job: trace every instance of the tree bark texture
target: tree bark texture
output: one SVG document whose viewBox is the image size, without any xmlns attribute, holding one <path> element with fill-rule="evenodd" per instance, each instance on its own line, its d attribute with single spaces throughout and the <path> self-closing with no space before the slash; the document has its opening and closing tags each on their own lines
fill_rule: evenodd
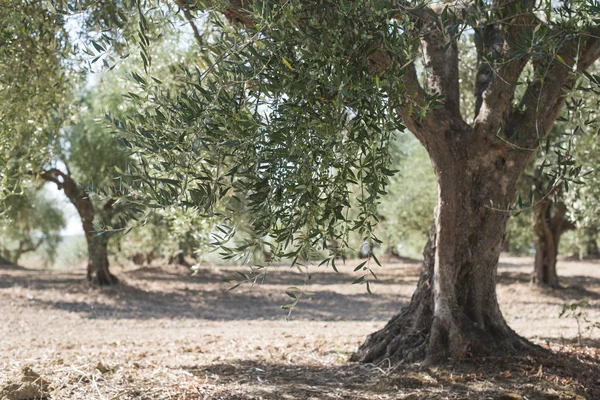
<svg viewBox="0 0 600 400">
<path fill-rule="evenodd" d="M 551 198 L 547 198 L 538 203 L 533 216 L 533 221 L 534 231 L 536 235 L 536 254 L 535 258 L 534 271 L 532 275 L 532 283 L 557 288 L 559 287 L 559 281 L 556 269 L 558 250 L 560 239 L 563 233 L 568 230 L 575 229 L 575 225 L 570 221 L 565 218 L 566 211 L 566 207 L 562 202 L 554 203 Z"/>
<path fill-rule="evenodd" d="M 106 285 L 110 285 L 118 283 L 118 279 L 110 273 L 107 248 L 108 242 L 108 235 L 104 234 L 99 235 L 95 232 L 94 223 L 94 217 L 95 213 L 94 206 L 87 192 L 81 190 L 77 184 L 70 176 L 57 169 L 52 169 L 39 174 L 39 177 L 45 181 L 54 182 L 57 186 L 59 190 L 63 190 L 65 194 L 77 210 L 81 220 L 88 251 L 87 280 L 101 286 Z M 105 207 L 111 207 L 112 203 L 109 202 Z"/>
<path fill-rule="evenodd" d="M 530 345 L 511 330 L 503 319 L 496 297 L 496 274 L 506 226 L 510 213 L 502 210 L 516 197 L 517 181 L 532 155 L 528 152 L 509 151 L 503 143 L 494 143 L 492 139 L 473 140 L 469 134 L 448 135 L 449 141 L 429 148 L 438 182 L 439 197 L 433 226 L 424 255 L 424 262 L 419 284 L 410 304 L 382 330 L 370 336 L 352 358 L 357 361 L 378 363 L 388 358 L 391 362 L 423 360 L 433 363 L 449 359 L 461 359 L 470 354 L 485 355 L 497 353 L 516 353 Z"/>
</svg>

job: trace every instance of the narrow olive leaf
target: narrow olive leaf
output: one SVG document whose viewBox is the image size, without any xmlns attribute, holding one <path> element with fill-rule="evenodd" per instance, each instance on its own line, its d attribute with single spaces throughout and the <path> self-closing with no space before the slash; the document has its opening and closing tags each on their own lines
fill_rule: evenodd
<svg viewBox="0 0 600 400">
<path fill-rule="evenodd" d="M 374 278 L 374 279 L 378 280 L 378 277 L 377 276 L 372 269 L 369 268 L 369 271 Z"/>
<path fill-rule="evenodd" d="M 358 271 L 359 270 L 364 267 L 367 262 L 368 261 L 365 261 L 361 263 L 355 268 L 354 267 L 354 272 Z"/>
<path fill-rule="evenodd" d="M 377 265 L 381 267 L 382 266 L 380 262 L 377 257 L 376 257 L 374 253 L 371 253 L 371 254 Z"/>
<path fill-rule="evenodd" d="M 294 69 L 291 64 L 290 64 L 288 60 L 286 60 L 283 56 L 282 59 L 283 63 L 287 66 L 286 67 L 293 71 Z"/>
</svg>

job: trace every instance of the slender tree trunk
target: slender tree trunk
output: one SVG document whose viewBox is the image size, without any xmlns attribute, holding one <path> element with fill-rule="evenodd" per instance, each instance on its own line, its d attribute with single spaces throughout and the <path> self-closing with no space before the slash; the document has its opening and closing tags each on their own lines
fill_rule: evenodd
<svg viewBox="0 0 600 400">
<path fill-rule="evenodd" d="M 559 244 L 562 234 L 566 231 L 575 228 L 574 224 L 569 221 L 565 218 L 566 210 L 566 206 L 561 202 L 554 204 L 551 198 L 547 198 L 539 203 L 533 215 L 533 220 L 534 230 L 536 234 L 536 253 L 532 283 L 557 288 L 560 286 L 556 268 Z"/>
<path fill-rule="evenodd" d="M 118 282 L 118 280 L 109 270 L 109 264 L 107 247 L 108 245 L 108 237 L 106 234 L 98 235 L 94 235 L 92 231 L 92 235 L 86 235 L 89 256 L 88 261 L 87 274 L 87 278 L 89 281 L 101 286 L 114 284 Z"/>
<path fill-rule="evenodd" d="M 87 244 L 88 254 L 87 279 L 91 282 L 98 285 L 110 285 L 118 283 L 118 279 L 110 273 L 107 248 L 109 235 L 105 234 L 97 235 L 94 226 L 94 220 L 95 212 L 93 204 L 88 194 L 80 189 L 77 184 L 70 176 L 57 169 L 53 169 L 45 172 L 39 175 L 44 180 L 56 183 L 59 190 L 63 190 L 71 202 L 77 210 L 80 217 Z M 104 207 L 108 212 L 112 207 L 112 202 L 110 200 Z"/>
<path fill-rule="evenodd" d="M 353 356 L 353 360 L 364 362 L 379 362 L 387 358 L 391 362 L 424 360 L 433 363 L 449 359 L 461 359 L 469 354 L 486 355 L 498 353 L 511 354 L 532 346 L 508 327 L 500 311 L 496 295 L 496 273 L 509 213 L 499 210 L 507 207 L 506 201 L 516 197 L 516 183 L 530 156 L 515 152 L 511 153 L 474 143 L 473 148 L 469 146 L 444 146 L 429 148 L 438 180 L 439 195 L 434 222 L 424 254 L 424 262 L 418 286 L 410 304 L 388 323 L 385 328 L 371 335 Z"/>
</svg>

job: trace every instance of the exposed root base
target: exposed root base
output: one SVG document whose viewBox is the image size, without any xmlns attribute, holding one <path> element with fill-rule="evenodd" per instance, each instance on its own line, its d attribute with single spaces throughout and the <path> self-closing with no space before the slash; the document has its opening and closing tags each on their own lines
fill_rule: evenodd
<svg viewBox="0 0 600 400">
<path fill-rule="evenodd" d="M 95 276 L 90 279 L 88 277 L 88 281 L 94 285 L 99 286 L 108 286 L 115 285 L 119 283 L 119 281 L 117 277 L 110 273 L 106 274 L 99 274 Z"/>
<path fill-rule="evenodd" d="M 427 352 L 427 346 L 429 338 L 429 332 L 426 330 L 422 331 L 412 328 L 413 324 L 408 308 L 396 316 L 381 330 L 370 335 L 367 339 L 351 357 L 351 361 L 363 363 L 373 363 L 378 364 L 385 360 L 393 364 L 404 362 L 412 363 L 421 361 L 425 359 Z"/>
<path fill-rule="evenodd" d="M 481 329 L 471 322 L 463 321 L 452 326 L 444 326 L 440 323 L 433 322 L 428 328 L 417 329 L 415 322 L 420 320 L 410 313 L 410 306 L 391 320 L 385 328 L 370 335 L 351 358 L 352 361 L 377 364 L 383 363 L 398 364 L 422 362 L 426 365 L 443 364 L 475 357 L 494 357 L 521 356 L 525 354 L 540 355 L 547 355 L 548 351 L 522 338 L 509 328 L 504 322 L 497 327 L 488 331 Z"/>
</svg>

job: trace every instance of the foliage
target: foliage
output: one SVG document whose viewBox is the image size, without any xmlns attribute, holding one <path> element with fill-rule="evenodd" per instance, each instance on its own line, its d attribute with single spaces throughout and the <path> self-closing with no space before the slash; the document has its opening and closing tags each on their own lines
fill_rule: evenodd
<svg viewBox="0 0 600 400">
<path fill-rule="evenodd" d="M 376 227 L 376 232 L 386 245 L 388 249 L 394 249 L 399 245 L 398 255 L 416 258 L 420 258 L 427 239 L 427 234 L 431 226 L 435 206 L 437 202 L 437 189 L 435 177 L 429 158 L 425 150 L 411 134 L 403 133 L 394 148 L 393 152 L 396 156 L 392 166 L 399 171 L 390 180 L 387 194 L 382 197 L 381 204 L 378 205 L 378 211 L 383 218 Z"/>
<path fill-rule="evenodd" d="M 19 262 L 22 255 L 29 252 L 35 251 L 43 245 L 46 261 L 49 265 L 53 263 L 57 254 L 57 247 L 61 241 L 60 231 L 67 225 L 62 211 L 53 201 L 46 198 L 39 192 L 30 189 L 22 194 L 9 196 L 5 202 L 6 208 L 2 214 L 0 221 L 0 236 L 2 240 L 0 244 L 0 250 L 4 256 L 15 264 Z"/>
<path fill-rule="evenodd" d="M 0 158 L 0 199 L 10 194 L 14 191 L 18 192 L 20 183 L 29 171 L 35 171 L 43 164 L 53 157 L 52 149 L 49 145 L 54 139 L 62 122 L 62 113 L 69 103 L 69 94 L 74 78 L 66 61 L 71 53 L 71 48 L 64 25 L 64 18 L 35 2 L 23 0 L 6 2 L 0 8 L 0 86 L 0 152 L 4 156 Z"/>
<path fill-rule="evenodd" d="M 327 251 L 331 240 L 341 243 L 323 262 L 335 266 L 335 257 L 349 248 L 349 232 L 357 231 L 362 241 L 376 244 L 381 242 L 373 228 L 381 217 L 377 209 L 395 170 L 392 165 L 394 136 L 403 129 L 394 113 L 402 106 L 418 121 L 442 102 L 436 94 L 429 92 L 417 103 L 403 84 L 404 67 L 416 59 L 421 28 L 412 17 L 419 12 L 419 5 L 412 9 L 381 2 L 336 3 L 322 9 L 315 4 L 291 1 L 283 4 L 264 2 L 231 17 L 228 4 L 199 4 L 187 9 L 204 15 L 203 34 L 198 40 L 200 57 L 195 68 L 180 67 L 178 84 L 165 88 L 149 60 L 144 61 L 144 74 L 133 73 L 140 90 L 127 96 L 141 110 L 135 120 L 109 117 L 124 144 L 141 163 L 124 174 L 133 182 L 127 195 L 140 206 L 163 207 L 176 206 L 193 210 L 218 221 L 212 245 L 220 246 L 224 259 L 247 259 L 258 240 L 267 243 L 276 257 L 292 257 L 294 264 L 306 262 L 316 250 Z M 536 81 L 534 64 L 550 63 L 568 37 L 594 24 L 584 13 L 571 15 L 569 6 L 538 5 L 542 19 L 537 28 L 517 38 L 513 58 L 532 57 L 532 64 L 524 68 L 516 94 L 522 98 L 528 85 Z M 517 136 L 501 139 L 514 146 L 515 151 L 541 152 L 539 175 L 547 179 L 548 189 L 561 182 L 573 183 L 580 179 L 581 169 L 575 166 L 569 146 L 550 149 L 549 141 L 532 143 L 525 146 Z M 481 23 L 494 14 L 484 9 L 444 9 L 439 20 L 444 34 L 457 41 L 468 25 L 483 30 Z M 252 216 L 252 237 L 246 240 L 235 234 L 238 228 L 226 204 L 230 199 L 244 205 L 246 215 Z M 466 52 L 463 87 L 476 84 L 472 65 L 479 62 L 472 35 L 465 34 L 459 44 Z M 585 74 L 571 87 L 574 94 L 596 84 L 594 76 Z M 140 36 L 154 31 L 159 23 L 140 14 Z M 507 211 L 519 211 L 532 206 L 533 196 L 521 196 Z M 224 23 L 221 12 L 244 24 L 243 29 Z M 254 281 L 266 268 L 256 264 L 247 280 Z M 461 101 L 462 108 L 474 109 L 474 95 Z M 368 263 L 358 283 L 369 280 Z M 425 213 L 420 214 L 418 222 L 422 228 Z M 588 12 L 595 7 L 585 3 Z M 567 105 L 570 113 L 577 106 Z M 349 210 L 356 203 L 357 213 Z"/>
<path fill-rule="evenodd" d="M 600 329 L 600 322 L 596 322 L 589 320 L 586 310 L 590 305 L 588 301 L 582 299 L 581 301 L 569 304 L 565 304 L 559 316 L 562 317 L 575 319 L 577 326 L 578 334 L 578 341 L 580 346 L 583 346 L 583 337 L 585 333 L 590 336 L 595 329 Z"/>
<path fill-rule="evenodd" d="M 413 56 L 401 21 L 391 20 L 385 4 L 375 6 L 361 2 L 338 4 L 316 10 L 313 5 L 291 2 L 280 5 L 266 3 L 255 10 L 256 23 L 251 29 L 237 30 L 224 24 L 220 14 L 208 11 L 206 36 L 197 69 L 181 68 L 177 90 L 164 89 L 150 67 L 149 76 L 133 75 L 140 85 L 140 91 L 129 97 L 143 110 L 135 121 L 124 121 L 111 117 L 111 122 L 118 128 L 122 141 L 140 160 L 140 168 L 130 173 L 136 196 L 149 195 L 149 204 L 157 207 L 182 206 L 220 221 L 213 233 L 225 259 L 245 259 L 253 251 L 256 241 L 248 239 L 226 244 L 234 235 L 236 223 L 230 216 L 234 213 L 224 200 L 244 205 L 246 214 L 252 216 L 252 236 L 265 239 L 276 257 L 290 258 L 301 265 L 315 250 L 326 250 L 332 237 L 340 240 L 339 254 L 348 246 L 348 231 L 355 230 L 365 239 L 379 240 L 372 234 L 377 218 L 376 206 L 391 175 L 389 145 L 397 131 L 403 128 L 392 115 L 405 93 L 398 79 L 387 79 L 403 75 L 401 65 L 391 66 L 380 76 L 372 72 L 376 66 L 369 59 L 384 42 L 393 54 Z M 351 200 L 356 200 L 359 212 L 354 218 L 347 215 Z M 257 265 L 247 279 L 252 281 L 265 269 Z M 329 254 L 324 263 L 335 265 L 335 254 Z M 357 284 L 369 280 L 366 271 Z"/>
</svg>

